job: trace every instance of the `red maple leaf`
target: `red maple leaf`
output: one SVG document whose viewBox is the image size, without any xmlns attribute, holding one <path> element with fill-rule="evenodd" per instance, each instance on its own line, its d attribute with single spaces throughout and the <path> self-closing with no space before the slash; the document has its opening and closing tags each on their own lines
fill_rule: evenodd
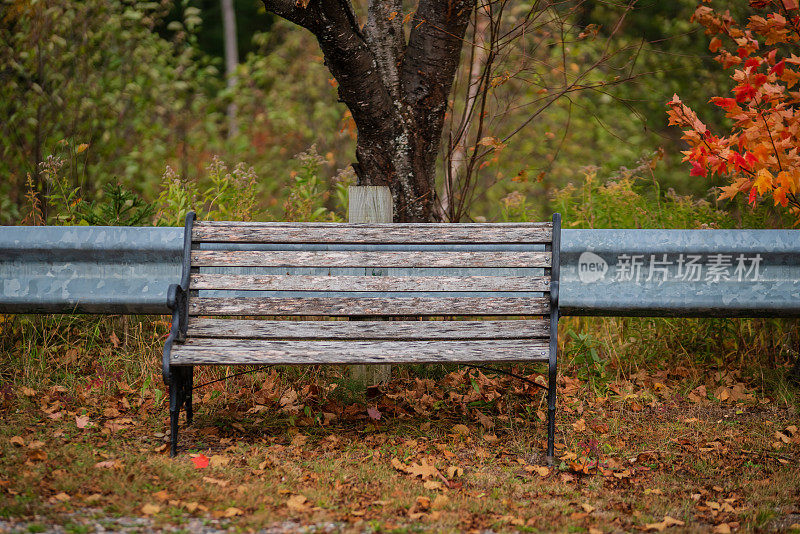
<svg viewBox="0 0 800 534">
<path fill-rule="evenodd" d="M 742 102 L 751 99 L 755 96 L 756 92 L 756 88 L 748 84 L 740 84 L 733 89 L 735 93 L 737 102 Z"/>
<path fill-rule="evenodd" d="M 736 99 L 732 98 L 713 97 L 710 102 L 729 111 L 737 107 Z"/>
<path fill-rule="evenodd" d="M 200 454 L 190 459 L 190 461 L 194 463 L 196 469 L 207 468 L 209 464 L 209 460 L 204 454 Z"/>
<path fill-rule="evenodd" d="M 774 73 L 778 76 L 782 76 L 784 72 L 785 68 L 785 60 L 782 59 L 781 61 L 777 63 L 772 67 L 770 68 L 769 73 L 772 74 Z"/>
<path fill-rule="evenodd" d="M 694 162 L 692 164 L 692 168 L 690 172 L 690 176 L 694 176 L 707 177 L 707 169 L 703 166 L 698 163 Z"/>
<path fill-rule="evenodd" d="M 758 58 L 753 57 L 753 58 L 746 59 L 748 60 L 744 63 L 744 68 L 751 67 L 758 67 L 762 61 Z"/>
</svg>

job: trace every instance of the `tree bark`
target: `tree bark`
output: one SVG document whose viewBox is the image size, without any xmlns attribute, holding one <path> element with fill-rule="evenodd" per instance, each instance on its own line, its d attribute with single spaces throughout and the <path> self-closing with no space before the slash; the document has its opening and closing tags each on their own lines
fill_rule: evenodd
<svg viewBox="0 0 800 534">
<path fill-rule="evenodd" d="M 235 87 L 237 82 L 236 75 L 236 70 L 239 62 L 235 12 L 233 0 L 221 0 L 221 6 L 224 34 L 224 44 L 227 86 L 229 89 Z M 228 128 L 228 138 L 230 139 L 238 133 L 237 107 L 234 101 L 230 101 L 227 108 Z"/>
<path fill-rule="evenodd" d="M 395 220 L 399 222 L 432 222 L 439 218 L 435 188 L 435 167 L 449 94 L 460 58 L 463 40 L 475 0 L 421 0 L 411 22 L 411 30 L 407 43 L 402 26 L 402 0 L 369 0 L 367 21 L 361 29 L 349 0 L 263 0 L 266 9 L 312 32 L 318 40 L 327 66 L 338 83 L 339 98 L 350 110 L 358 130 L 355 169 L 359 185 L 384 185 L 389 187 L 393 197 Z"/>
</svg>

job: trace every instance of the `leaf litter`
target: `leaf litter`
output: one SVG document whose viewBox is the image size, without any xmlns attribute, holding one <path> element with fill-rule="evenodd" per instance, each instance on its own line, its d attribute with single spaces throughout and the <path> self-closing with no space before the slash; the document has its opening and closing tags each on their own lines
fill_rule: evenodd
<svg viewBox="0 0 800 534">
<path fill-rule="evenodd" d="M 353 527 L 378 522 L 385 530 L 420 523 L 451 531 L 579 528 L 591 531 L 624 530 L 663 531 L 688 527 L 722 533 L 753 529 L 758 510 L 770 504 L 794 513 L 783 503 L 796 487 L 799 437 L 796 413 L 787 413 L 772 400 L 759 395 L 736 375 L 723 374 L 685 391 L 680 370 L 637 375 L 613 381 L 603 396 L 592 393 L 576 375 L 559 377 L 557 465 L 544 465 L 543 397 L 539 389 L 477 371 L 459 370 L 437 381 L 421 378 L 395 379 L 370 406 L 340 400 L 328 384 L 302 384 L 283 388 L 276 372 L 265 373 L 238 393 L 199 400 L 197 424 L 182 431 L 182 455 L 170 461 L 165 441 L 166 416 L 154 397 L 132 389 L 105 396 L 75 395 L 52 388 L 29 396 L 23 392 L 0 405 L 9 424 L 2 434 L 7 445 L 0 460 L 0 492 L 10 499 L 30 490 L 42 496 L 48 514 L 62 514 L 88 507 L 111 507 L 132 515 L 166 519 L 175 513 L 253 526 L 291 520 L 311 524 L 328 521 Z M 85 458 L 95 474 L 89 477 L 74 467 L 74 458 Z"/>
</svg>

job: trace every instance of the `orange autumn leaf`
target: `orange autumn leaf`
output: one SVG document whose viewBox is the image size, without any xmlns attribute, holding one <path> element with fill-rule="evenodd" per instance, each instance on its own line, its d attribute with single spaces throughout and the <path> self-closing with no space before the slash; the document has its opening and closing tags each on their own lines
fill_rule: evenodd
<svg viewBox="0 0 800 534">
<path fill-rule="evenodd" d="M 757 172 L 755 182 L 754 180 L 754 185 L 757 189 L 759 194 L 763 195 L 773 189 L 773 177 L 772 173 L 768 170 L 762 168 Z"/>
<path fill-rule="evenodd" d="M 780 205 L 784 207 L 788 205 L 787 191 L 783 188 L 779 188 L 773 191 L 774 206 Z"/>
<path fill-rule="evenodd" d="M 775 182 L 777 183 L 778 187 L 783 189 L 794 194 L 797 192 L 797 178 L 800 171 L 795 171 L 794 176 L 792 176 L 789 172 L 785 171 L 781 171 L 775 178 Z"/>
</svg>

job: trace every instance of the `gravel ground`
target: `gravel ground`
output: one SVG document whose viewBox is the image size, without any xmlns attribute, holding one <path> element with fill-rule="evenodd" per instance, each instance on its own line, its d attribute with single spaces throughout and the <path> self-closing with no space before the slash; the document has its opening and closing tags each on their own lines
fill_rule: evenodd
<svg viewBox="0 0 800 534">
<path fill-rule="evenodd" d="M 53 534 L 96 534 L 114 532 L 139 533 L 143 534 L 183 532 L 195 534 L 220 534 L 234 532 L 234 528 L 229 528 L 224 521 L 192 518 L 180 525 L 155 525 L 151 519 L 145 518 L 89 516 L 83 514 L 79 516 L 75 515 L 65 517 L 62 523 L 55 523 L 52 518 L 35 518 L 31 520 L 0 520 L 0 534 L 44 533 Z M 342 526 L 334 523 L 324 523 L 308 526 L 290 521 L 286 521 L 268 526 L 258 531 L 258 534 L 280 534 L 297 533 L 320 534 L 337 532 Z"/>
</svg>

